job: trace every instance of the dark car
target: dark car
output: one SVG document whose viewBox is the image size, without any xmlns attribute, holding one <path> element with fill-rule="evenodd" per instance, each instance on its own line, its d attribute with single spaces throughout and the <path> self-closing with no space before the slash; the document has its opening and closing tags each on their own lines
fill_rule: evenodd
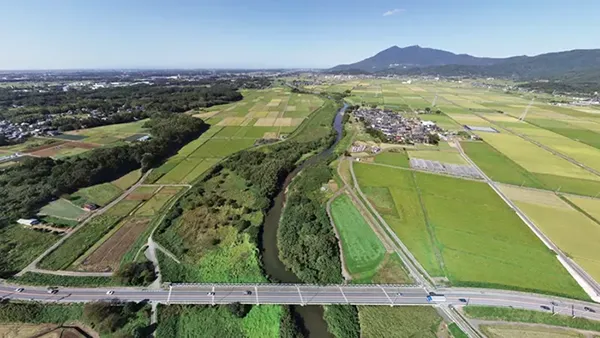
<svg viewBox="0 0 600 338">
<path fill-rule="evenodd" d="M 597 312 L 593 309 L 589 307 L 584 307 L 584 310 L 590 312 L 594 313 Z"/>
<path fill-rule="evenodd" d="M 551 310 L 551 308 L 547 306 L 543 305 L 539 307 L 543 308 L 542 309 L 549 311 Z"/>
<path fill-rule="evenodd" d="M 207 296 L 214 296 L 215 294 L 215 292 L 207 292 Z"/>
<path fill-rule="evenodd" d="M 459 300 L 458 298 L 459 302 L 463 303 L 467 303 L 467 300 L 464 298 L 459 298 Z"/>
<path fill-rule="evenodd" d="M 248 295 L 252 295 L 252 291 L 248 290 L 247 290 L 243 292 L 245 293 L 243 294 Z"/>
</svg>

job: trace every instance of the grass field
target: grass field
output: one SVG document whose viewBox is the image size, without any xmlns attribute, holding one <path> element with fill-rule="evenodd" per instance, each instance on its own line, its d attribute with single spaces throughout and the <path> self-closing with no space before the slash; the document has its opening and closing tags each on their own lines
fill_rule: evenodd
<svg viewBox="0 0 600 338">
<path fill-rule="evenodd" d="M 242 318 L 235 317 L 225 306 L 196 306 L 174 305 L 167 306 L 159 305 L 158 314 L 159 325 L 156 332 L 157 337 L 171 338 L 186 337 L 197 337 L 200 331 L 204 337 L 241 337 L 256 338 L 279 337 L 280 323 L 282 312 L 281 306 L 269 305 L 253 306 L 246 316 Z"/>
<path fill-rule="evenodd" d="M 331 211 L 334 223 L 341 237 L 341 241 L 343 249 L 346 267 L 353 277 L 358 278 L 363 274 L 374 274 L 383 260 L 386 251 L 382 243 L 358 210 L 354 205 L 349 196 L 344 194 L 334 200 L 331 206 Z"/>
<path fill-rule="evenodd" d="M 445 337 L 438 335 L 442 319 L 433 307 L 400 307 L 366 306 L 359 306 L 359 317 L 361 329 L 361 337 L 367 338 L 392 337 L 404 338 L 405 337 Z"/>
<path fill-rule="evenodd" d="M 103 215 L 95 218 L 86 224 L 57 248 L 53 251 L 40 262 L 39 267 L 52 270 L 60 270 L 69 267 L 75 260 L 86 252 L 90 247 L 96 243 L 117 224 L 119 218 L 112 216 Z"/>
<path fill-rule="evenodd" d="M 76 220 L 86 214 L 86 211 L 75 205 L 69 201 L 61 198 L 54 201 L 41 208 L 39 214 L 42 215 L 55 216 L 53 217 L 68 219 L 72 220 Z"/>
<path fill-rule="evenodd" d="M 147 120 L 136 121 L 136 122 L 117 124 L 79 130 L 66 132 L 64 135 L 85 136 L 84 142 L 100 144 L 108 144 L 120 141 L 136 134 L 146 134 L 148 130 L 143 127 Z"/>
<path fill-rule="evenodd" d="M 110 182 L 118 188 L 124 191 L 126 190 L 135 184 L 141 177 L 141 170 L 135 170 L 131 172 L 112 182 Z"/>
<path fill-rule="evenodd" d="M 158 212 L 181 188 L 177 188 L 175 192 L 164 193 L 160 191 L 153 196 L 147 201 L 136 211 L 135 215 L 140 216 L 155 216 Z"/>
<path fill-rule="evenodd" d="M 496 307 L 474 306 L 465 306 L 464 311 L 468 317 L 473 318 L 497 321 L 517 322 L 526 323 L 534 323 L 566 327 L 585 330 L 596 331 L 600 331 L 600 322 L 577 317 L 573 318 L 565 315 L 554 315 L 550 313 L 537 311 Z"/>
<path fill-rule="evenodd" d="M 0 230 L 0 263 L 0 277 L 7 277 L 21 270 L 55 242 L 59 237 L 58 235 L 27 229 L 20 225 L 14 224 Z"/>
<path fill-rule="evenodd" d="M 384 218 L 432 276 L 445 275 L 453 285 L 491 287 L 535 291 L 581 298 L 586 298 L 585 294 L 553 255 L 498 196 L 484 183 L 357 163 L 355 169 L 361 187 L 369 187 L 365 192 L 374 205 L 378 205 L 378 199 L 384 199 L 383 207 L 378 207 Z M 390 193 L 377 196 L 371 194 L 373 187 L 379 190 L 387 188 Z"/>
<path fill-rule="evenodd" d="M 82 205 L 86 203 L 93 203 L 100 206 L 105 206 L 124 192 L 116 186 L 110 183 L 103 183 L 89 187 L 80 189 L 76 192 L 71 195 L 71 200 L 78 205 Z"/>
<path fill-rule="evenodd" d="M 587 271 L 594 279 L 600 279 L 600 248 L 597 244 L 600 240 L 600 225 L 575 209 L 552 192 L 536 191 L 509 186 L 500 186 L 503 192 L 566 254 Z"/>
<path fill-rule="evenodd" d="M 374 159 L 375 163 L 385 164 L 400 167 L 406 168 L 410 168 L 409 159 L 407 154 L 404 150 L 400 152 L 384 152 L 377 155 Z"/>
<path fill-rule="evenodd" d="M 428 160 L 437 161 L 444 163 L 457 164 L 465 165 L 467 164 L 463 158 L 462 158 L 458 152 L 454 151 L 428 151 L 424 150 L 418 151 L 410 151 L 409 149 L 408 154 L 409 158 L 415 158 Z"/>
<path fill-rule="evenodd" d="M 535 326 L 511 324 L 510 325 L 502 324 L 495 325 L 480 325 L 481 332 L 490 338 L 518 338 L 522 337 L 533 338 L 582 338 L 587 337 L 576 331 L 563 328 L 556 328 Z"/>
</svg>

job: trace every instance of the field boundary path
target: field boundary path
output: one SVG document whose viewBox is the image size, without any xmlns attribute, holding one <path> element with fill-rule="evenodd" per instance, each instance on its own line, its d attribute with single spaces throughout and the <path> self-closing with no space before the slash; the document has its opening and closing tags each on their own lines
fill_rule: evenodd
<svg viewBox="0 0 600 338">
<path fill-rule="evenodd" d="M 58 270 L 48 270 L 35 268 L 28 271 L 28 272 L 44 274 L 63 276 L 82 277 L 112 277 L 113 272 L 82 272 L 78 271 Z"/>
<path fill-rule="evenodd" d="M 49 254 L 57 248 L 80 229 L 82 228 L 95 217 L 101 215 L 118 203 L 124 199 L 137 188 L 139 187 L 152 171 L 152 169 L 150 169 L 133 185 L 121 195 L 107 205 L 91 214 L 91 215 L 75 228 L 60 239 L 49 248 L 40 255 L 26 267 L 14 276 L 21 277 L 27 272 L 32 271 L 37 269 L 37 264 Z M 38 270 L 39 271 L 47 271 L 45 270 Z"/>
<path fill-rule="evenodd" d="M 516 212 L 516 213 L 522 220 L 547 247 L 556 253 L 557 257 L 560 262 L 583 289 L 594 301 L 600 302 L 600 285 L 584 270 L 566 255 L 529 219 L 527 215 L 520 210 L 496 185 L 466 154 L 462 148 L 459 142 L 455 142 L 456 146 L 461 154 L 471 165 L 478 170 L 486 182 L 507 205 Z"/>
</svg>

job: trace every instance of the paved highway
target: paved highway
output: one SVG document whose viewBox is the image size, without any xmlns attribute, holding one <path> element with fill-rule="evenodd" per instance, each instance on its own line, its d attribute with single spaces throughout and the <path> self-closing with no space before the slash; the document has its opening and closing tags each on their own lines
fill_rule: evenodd
<svg viewBox="0 0 600 338">
<path fill-rule="evenodd" d="M 172 289 L 162 289 L 154 290 L 139 288 L 60 288 L 56 294 L 49 294 L 45 287 L 27 287 L 21 292 L 17 292 L 17 286 L 2 284 L 0 288 L 0 297 L 4 299 L 64 303 L 76 303 L 106 300 L 133 301 L 147 301 L 165 304 L 225 304 L 235 302 L 250 304 L 276 304 L 317 305 L 340 304 L 393 306 L 433 305 L 426 300 L 428 293 L 422 287 L 399 285 L 330 285 L 320 286 L 316 285 L 264 284 L 215 284 L 173 285 Z M 553 307 L 556 313 L 600 320 L 600 305 L 593 303 L 555 297 L 516 292 L 495 290 L 450 288 L 439 290 L 438 294 L 444 294 L 446 301 L 438 305 L 460 306 L 467 305 L 480 305 L 510 307 L 551 312 Z M 548 306 L 551 310 L 544 310 L 541 306 Z M 583 309 L 586 307 L 596 312 Z M 109 296 L 108 291 L 114 291 Z"/>
</svg>

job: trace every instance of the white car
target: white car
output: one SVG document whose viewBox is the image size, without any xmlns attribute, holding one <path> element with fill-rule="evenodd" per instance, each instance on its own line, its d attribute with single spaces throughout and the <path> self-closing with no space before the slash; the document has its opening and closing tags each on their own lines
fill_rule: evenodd
<svg viewBox="0 0 600 338">
<path fill-rule="evenodd" d="M 15 291 L 15 292 L 20 293 L 24 291 L 24 288 L 17 288 Z"/>
<path fill-rule="evenodd" d="M 110 290 L 105 293 L 108 295 L 113 295 L 114 293 L 114 291 L 112 290 Z"/>
<path fill-rule="evenodd" d="M 207 296 L 214 296 L 215 294 L 215 292 L 209 292 L 208 291 Z"/>
</svg>

